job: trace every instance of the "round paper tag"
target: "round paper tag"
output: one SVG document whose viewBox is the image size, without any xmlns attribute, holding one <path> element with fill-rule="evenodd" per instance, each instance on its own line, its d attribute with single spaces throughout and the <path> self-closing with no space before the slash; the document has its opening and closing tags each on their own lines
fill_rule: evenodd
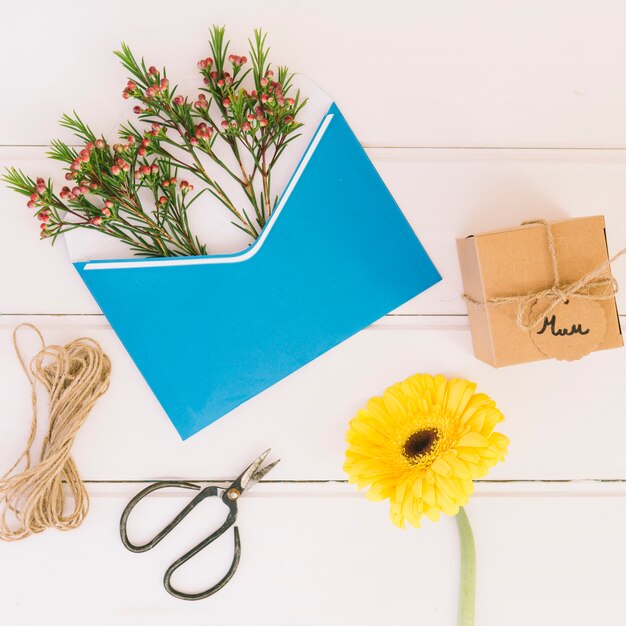
<svg viewBox="0 0 626 626">
<path fill-rule="evenodd" d="M 570 361 L 579 359 L 597 348 L 604 338 L 606 329 L 606 322 L 603 309 L 597 301 L 589 299 L 573 298 L 566 303 L 562 301 L 540 321 L 535 327 L 530 330 L 532 340 L 539 350 L 548 357 Z M 550 300 L 541 300 L 533 308 L 533 313 L 546 309 L 550 305 Z"/>
</svg>

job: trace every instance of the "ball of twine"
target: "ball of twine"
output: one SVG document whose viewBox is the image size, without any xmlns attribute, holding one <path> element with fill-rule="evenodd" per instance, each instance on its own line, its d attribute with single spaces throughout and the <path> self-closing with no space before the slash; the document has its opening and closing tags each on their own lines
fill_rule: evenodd
<svg viewBox="0 0 626 626">
<path fill-rule="evenodd" d="M 106 391 L 109 385 L 111 366 L 110 360 L 97 342 L 88 338 L 79 338 L 63 346 L 46 346 L 41 332 L 31 324 L 22 324 L 13 331 L 13 342 L 20 363 L 31 385 L 32 415 L 30 432 L 25 450 L 5 475 L 0 478 L 0 540 L 16 541 L 51 528 L 70 530 L 77 527 L 83 522 L 89 507 L 89 498 L 75 464 L 70 455 L 74 439 L 96 402 Z M 49 416 L 48 431 L 43 441 L 39 462 L 31 466 L 31 449 L 37 433 L 37 404 L 36 387 L 38 381 L 49 395 Z M 17 335 L 20 328 L 30 328 L 38 335 L 42 347 L 27 367 L 18 344 Z M 26 467 L 19 473 L 14 473 L 22 462 Z"/>
</svg>

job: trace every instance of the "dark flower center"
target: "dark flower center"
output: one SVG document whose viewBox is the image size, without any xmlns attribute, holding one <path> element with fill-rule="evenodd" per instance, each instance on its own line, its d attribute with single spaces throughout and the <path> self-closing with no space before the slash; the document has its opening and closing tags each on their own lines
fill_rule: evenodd
<svg viewBox="0 0 626 626">
<path fill-rule="evenodd" d="M 404 456 L 411 461 L 415 462 L 419 460 L 419 458 L 431 451 L 439 438 L 439 432 L 434 428 L 429 428 L 420 430 L 410 435 L 404 443 L 403 452 Z"/>
</svg>

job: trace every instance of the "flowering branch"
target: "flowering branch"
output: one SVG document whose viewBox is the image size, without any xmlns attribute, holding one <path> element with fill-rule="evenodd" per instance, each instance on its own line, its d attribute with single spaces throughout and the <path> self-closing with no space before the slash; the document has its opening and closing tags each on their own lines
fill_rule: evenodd
<svg viewBox="0 0 626 626">
<path fill-rule="evenodd" d="M 292 76 L 285 67 L 278 67 L 276 75 L 267 61 L 266 35 L 256 29 L 250 44 L 251 69 L 244 70 L 248 57 L 228 53 L 229 42 L 224 41 L 225 28 L 213 26 L 209 42 L 212 55 L 197 62 L 204 84 L 195 100 L 179 95 L 177 86 L 171 86 L 166 71 L 137 60 L 126 43 L 116 53 L 130 76 L 122 95 L 139 101 L 132 111 L 138 116 L 139 124 L 127 123 L 120 128 L 120 142 L 110 145 L 103 136 L 97 136 L 76 114 L 62 117 L 60 124 L 71 131 L 85 146 L 77 150 L 58 140 L 52 141 L 48 156 L 65 164 L 67 185 L 57 194 L 51 181 L 40 178 L 34 180 L 15 168 L 7 169 L 2 178 L 12 189 L 29 197 L 28 205 L 41 222 L 41 237 L 55 240 L 60 234 L 76 228 L 94 229 L 124 241 L 135 253 L 146 256 L 206 255 L 206 246 L 191 232 L 187 210 L 204 192 L 208 192 L 231 213 L 234 225 L 256 240 L 279 200 L 271 192 L 271 170 L 289 143 L 297 137 L 301 124 L 295 120 L 307 100 L 301 100 L 299 91 L 289 98 Z M 243 206 L 228 195 L 218 180 L 202 164 L 206 156 L 242 189 L 247 204 Z M 185 172 L 195 177 L 203 187 L 193 196 L 194 186 L 186 180 L 178 182 L 179 172 Z M 224 148 L 232 155 L 236 167 L 234 172 L 220 156 Z M 250 74 L 255 86 L 249 93 L 242 84 Z"/>
</svg>

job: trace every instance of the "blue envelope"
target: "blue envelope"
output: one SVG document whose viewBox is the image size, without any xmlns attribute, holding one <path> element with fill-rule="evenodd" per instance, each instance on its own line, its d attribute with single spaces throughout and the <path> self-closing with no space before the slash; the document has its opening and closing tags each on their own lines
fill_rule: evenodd
<svg viewBox="0 0 626 626">
<path fill-rule="evenodd" d="M 333 103 L 323 119 L 260 238 L 250 248 L 234 255 L 93 261 L 74 264 L 92 294 L 182 438 L 184 440 L 439 281 L 441 277 L 337 107 Z"/>
</svg>

